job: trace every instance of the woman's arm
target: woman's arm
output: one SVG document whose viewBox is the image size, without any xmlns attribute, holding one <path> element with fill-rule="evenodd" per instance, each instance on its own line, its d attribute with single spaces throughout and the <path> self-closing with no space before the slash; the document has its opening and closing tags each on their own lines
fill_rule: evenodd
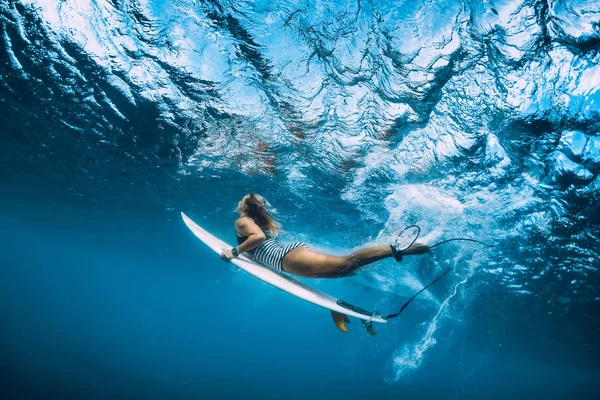
<svg viewBox="0 0 600 400">
<path fill-rule="evenodd" d="M 262 230 L 251 218 L 245 217 L 237 219 L 235 223 L 236 231 L 247 238 L 244 242 L 237 247 L 238 255 L 256 248 L 266 240 L 266 236 Z M 234 257 L 230 250 L 226 250 L 220 255 L 225 261 L 229 261 Z"/>
</svg>

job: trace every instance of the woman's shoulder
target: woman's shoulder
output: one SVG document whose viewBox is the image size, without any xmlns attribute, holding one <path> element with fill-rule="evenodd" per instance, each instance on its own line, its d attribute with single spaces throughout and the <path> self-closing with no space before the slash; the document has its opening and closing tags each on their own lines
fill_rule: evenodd
<svg viewBox="0 0 600 400">
<path fill-rule="evenodd" d="M 245 225 L 250 223 L 255 224 L 255 222 L 251 217 L 245 216 L 243 216 L 236 219 L 235 223 L 234 223 L 236 227 Z"/>
</svg>

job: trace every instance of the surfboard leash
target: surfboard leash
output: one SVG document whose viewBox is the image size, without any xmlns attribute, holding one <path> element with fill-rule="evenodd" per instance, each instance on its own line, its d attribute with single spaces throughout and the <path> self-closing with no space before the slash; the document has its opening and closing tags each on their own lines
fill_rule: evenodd
<svg viewBox="0 0 600 400">
<path fill-rule="evenodd" d="M 455 267 L 453 266 L 448 268 L 433 280 L 416 293 L 407 301 L 403 305 L 398 312 L 388 315 L 383 318 L 387 320 L 398 317 L 415 298 L 434 284 L 451 271 Z M 466 238 L 452 238 L 437 243 L 428 247 L 431 249 L 437 246 L 453 241 L 467 241 L 480 244 L 490 248 L 496 245 L 472 239 Z M 420 235 L 421 230 L 418 225 L 409 225 L 397 236 L 399 237 L 407 230 L 410 228 L 417 228 L 417 233 L 412 241 L 405 249 L 400 251 L 400 253 L 410 248 L 417 240 Z M 372 321 L 361 320 L 362 322 L 368 332 L 373 335 L 375 331 L 372 326 Z"/>
</svg>

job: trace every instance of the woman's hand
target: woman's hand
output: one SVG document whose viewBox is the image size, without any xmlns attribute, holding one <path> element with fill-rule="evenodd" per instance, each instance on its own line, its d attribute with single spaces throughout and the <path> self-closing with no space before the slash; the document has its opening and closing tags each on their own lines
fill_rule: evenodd
<svg viewBox="0 0 600 400">
<path fill-rule="evenodd" d="M 231 260 L 231 259 L 235 258 L 231 251 L 229 250 L 224 250 L 221 254 L 221 256 L 220 256 L 223 261 L 230 262 Z"/>
</svg>

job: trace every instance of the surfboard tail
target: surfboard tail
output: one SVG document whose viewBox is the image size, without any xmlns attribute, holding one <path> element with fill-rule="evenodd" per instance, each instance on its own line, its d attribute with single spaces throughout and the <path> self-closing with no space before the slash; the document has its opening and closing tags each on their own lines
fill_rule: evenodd
<svg viewBox="0 0 600 400">
<path fill-rule="evenodd" d="M 350 323 L 348 316 L 334 311 L 331 311 L 332 316 L 334 321 L 336 325 L 340 330 L 344 332 L 348 332 L 348 330 L 344 323 Z M 372 335 L 377 335 L 372 325 L 372 321 L 361 320 L 367 332 Z"/>
</svg>

